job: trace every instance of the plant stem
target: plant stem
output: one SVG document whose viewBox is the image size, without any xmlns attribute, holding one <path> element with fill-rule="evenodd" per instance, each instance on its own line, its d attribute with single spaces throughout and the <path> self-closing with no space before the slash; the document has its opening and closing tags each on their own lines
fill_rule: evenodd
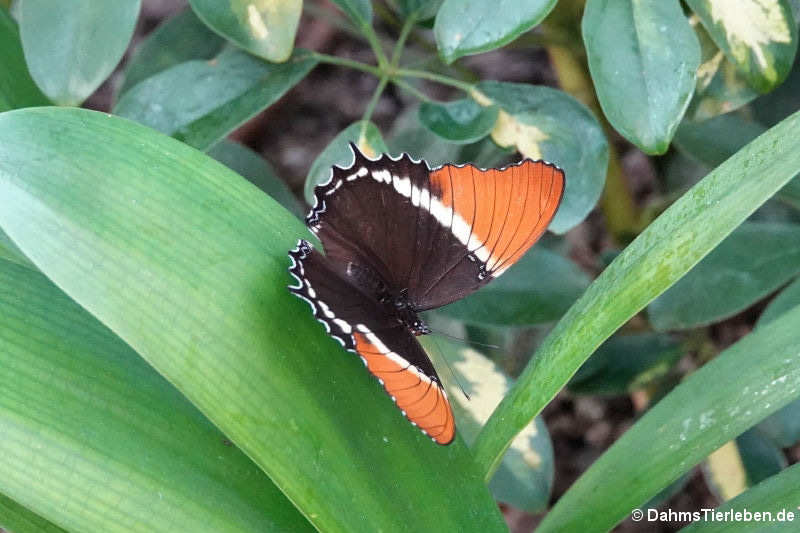
<svg viewBox="0 0 800 533">
<path fill-rule="evenodd" d="M 386 71 L 389 65 L 389 63 L 383 50 L 378 37 L 371 25 L 366 25 L 360 28 L 369 43 L 378 62 L 378 66 L 382 72 Z"/>
<path fill-rule="evenodd" d="M 363 138 L 366 130 L 366 126 L 372 115 L 381 95 L 383 92 L 389 80 L 389 75 L 383 74 L 368 104 L 362 117 L 362 124 L 361 131 L 359 135 L 359 139 Z"/>
<path fill-rule="evenodd" d="M 379 67 L 371 65 L 365 63 L 350 59 L 326 54 L 318 52 L 313 52 L 313 57 L 323 63 L 349 67 L 358 70 L 372 74 L 377 77 L 381 76 L 382 72 Z"/>
<path fill-rule="evenodd" d="M 448 76 L 441 75 L 431 72 L 421 70 L 405 69 L 400 69 L 395 70 L 395 76 L 406 77 L 412 77 L 430 80 L 441 84 L 451 86 L 459 89 L 468 93 L 474 88 L 472 84 L 455 79 Z"/>
<path fill-rule="evenodd" d="M 396 68 L 403 51 L 405 43 L 416 21 L 416 14 L 412 13 L 406 20 L 402 28 L 391 57 L 391 67 Z"/>
<path fill-rule="evenodd" d="M 408 92 L 417 98 L 425 102 L 433 102 L 435 101 L 417 89 L 412 85 L 394 76 L 391 80 L 395 85 Z"/>
</svg>

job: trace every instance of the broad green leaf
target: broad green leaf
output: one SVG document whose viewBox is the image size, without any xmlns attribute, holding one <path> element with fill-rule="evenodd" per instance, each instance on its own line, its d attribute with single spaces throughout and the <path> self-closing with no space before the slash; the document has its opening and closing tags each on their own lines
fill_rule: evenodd
<svg viewBox="0 0 800 533">
<path fill-rule="evenodd" d="M 797 305 L 800 305 L 800 277 L 790 284 L 780 292 L 764 310 L 756 323 L 756 328 L 772 321 Z"/>
<path fill-rule="evenodd" d="M 358 358 L 342 350 L 313 318 L 306 303 L 288 293 L 288 250 L 308 234 L 301 222 L 251 184 L 198 151 L 140 125 L 100 113 L 76 109 L 42 108 L 7 112 L 0 116 L 0 225 L 32 261 L 66 293 L 105 324 L 171 382 L 258 465 L 317 528 L 326 531 L 395 531 L 404 530 L 499 531 L 506 526 L 461 440 L 439 447 L 408 423 Z M 451 487 L 459 486 L 459 499 L 452 499 Z"/>
<path fill-rule="evenodd" d="M 376 158 L 383 153 L 388 153 L 388 149 L 385 144 L 378 128 L 371 122 L 358 121 L 350 125 L 339 133 L 320 154 L 311 165 L 304 186 L 304 195 L 306 200 L 310 205 L 314 205 L 314 188 L 318 185 L 325 183 L 329 180 L 332 174 L 332 167 L 336 165 L 345 168 L 352 164 L 354 155 L 349 145 L 352 141 L 363 154 L 370 158 Z"/>
<path fill-rule="evenodd" d="M 791 206 L 797 210 L 800 210 L 800 175 L 792 180 L 777 193 L 776 198 L 786 204 Z"/>
<path fill-rule="evenodd" d="M 661 331 L 692 328 L 710 324 L 738 313 L 784 284 L 800 272 L 800 225 L 758 222 L 748 222 L 741 225 L 714 250 L 681 279 L 649 305 L 647 309 L 649 318 L 654 328 Z"/>
<path fill-rule="evenodd" d="M 421 125 L 419 119 L 419 108 L 411 107 L 400 115 L 396 120 L 388 137 L 386 143 L 393 154 L 409 153 L 414 159 L 424 159 L 432 169 L 446 163 L 458 163 L 469 162 L 459 158 L 462 151 L 468 147 L 449 142 L 434 133 L 429 129 Z M 496 145 L 490 141 L 491 145 Z"/>
<path fill-rule="evenodd" d="M 571 392 L 582 394 L 601 394 L 622 395 L 646 385 L 653 380 L 665 375 L 685 352 L 681 344 L 665 334 L 641 333 L 635 334 L 613 336 L 599 347 L 595 353 L 584 363 L 569 382 L 568 387 Z"/>
<path fill-rule="evenodd" d="M 66 533 L 64 530 L 47 521 L 0 493 L 0 529 L 12 533 Z"/>
<path fill-rule="evenodd" d="M 138 47 L 125 68 L 124 82 L 120 91 L 120 95 L 147 78 L 183 62 L 191 60 L 209 60 L 221 51 L 225 41 L 200 21 L 191 9 L 188 8 L 160 24 Z"/>
<path fill-rule="evenodd" d="M 606 531 L 637 507 L 703 459 L 707 455 L 757 422 L 800 395 L 800 337 L 796 334 L 800 318 L 800 306 L 779 319 L 745 337 L 691 375 L 652 408 L 583 474 L 561 498 L 546 517 L 537 531 Z"/>
<path fill-rule="evenodd" d="M 475 350 L 441 338 L 425 337 L 422 342 L 431 354 L 440 354 L 455 373 L 454 379 L 445 379 L 449 397 L 459 424 L 458 429 L 467 443 L 473 442 L 488 417 L 510 387 L 511 381 L 491 360 Z M 549 434 L 542 418 L 538 417 L 514 439 L 502 463 L 489 483 L 489 488 L 496 499 L 529 512 L 542 511 L 548 504 L 554 476 L 553 450 Z"/>
<path fill-rule="evenodd" d="M 687 4 L 699 18 L 713 40 L 717 45 L 745 76 L 751 86 L 760 92 L 767 92 L 782 82 L 791 68 L 797 48 L 797 28 L 787 0 L 742 0 L 732 3 L 727 0 L 687 0 Z"/>
<path fill-rule="evenodd" d="M 233 0 L 222 2 L 215 0 L 189 0 L 192 9 L 205 24 L 220 35 L 248 52 L 274 62 L 284 62 L 290 58 L 302 10 L 302 0 Z"/>
<path fill-rule="evenodd" d="M 423 102 L 419 108 L 419 121 L 434 133 L 452 143 L 469 143 L 477 141 L 489 134 L 494 127 L 498 117 L 499 108 L 495 105 L 485 106 L 480 105 L 470 98 L 445 103 L 431 102 Z"/>
<path fill-rule="evenodd" d="M 299 201 L 284 182 L 278 177 L 269 163 L 257 153 L 247 147 L 235 142 L 223 139 L 208 151 L 208 155 L 232 169 L 268 194 L 291 212 L 297 215 L 304 214 Z"/>
<path fill-rule="evenodd" d="M 711 168 L 719 165 L 743 146 L 765 131 L 764 125 L 748 120 L 737 114 L 731 113 L 715 117 L 711 119 L 696 123 L 683 123 L 678 129 L 675 139 L 675 145 L 682 151 L 702 163 Z M 776 195 L 777 199 L 800 210 L 800 174 L 784 186 Z"/>
<path fill-rule="evenodd" d="M 787 466 L 787 461 L 781 450 L 773 442 L 769 440 L 756 428 L 752 428 L 711 453 L 701 467 L 707 484 L 714 495 L 721 501 L 726 501 L 740 494 L 765 479 L 778 473 Z"/>
<path fill-rule="evenodd" d="M 145 80 L 126 92 L 114 108 L 114 114 L 135 120 L 202 150 L 208 149 L 240 125 L 276 101 L 303 78 L 317 64 L 307 51 L 298 50 L 289 62 L 278 64 L 265 62 L 242 51 L 232 49 L 224 51 L 212 61 L 189 61 L 170 68 Z"/>
<path fill-rule="evenodd" d="M 697 70 L 697 80 L 694 94 L 687 111 L 686 116 L 694 120 L 704 120 L 736 109 L 756 98 L 759 94 L 750 87 L 745 78 L 717 46 L 710 37 L 700 22 L 698 16 L 690 16 L 690 21 L 698 38 L 701 48 L 701 62 Z"/>
<path fill-rule="evenodd" d="M 554 252 L 538 246 L 523 256 L 507 273 L 468 297 L 441 308 L 438 312 L 474 325 L 489 324 L 515 326 L 551 322 L 559 319 L 589 285 L 588 276 L 574 263 Z"/>
<path fill-rule="evenodd" d="M 701 60 L 699 43 L 678 2 L 658 0 L 588 0 L 583 17 L 582 32 L 592 78 L 601 107 L 612 126 L 626 138 L 648 154 L 664 154 L 693 95 L 697 70 Z"/>
<path fill-rule="evenodd" d="M 370 0 L 330 0 L 336 5 L 359 27 L 363 28 L 371 26 L 372 20 L 372 6 Z"/>
<path fill-rule="evenodd" d="M 434 17 L 442 5 L 443 0 L 394 0 L 397 9 L 403 18 L 407 18 L 413 13 L 418 21 L 425 21 Z"/>
<path fill-rule="evenodd" d="M 491 138 L 501 147 L 514 147 L 525 157 L 533 159 L 545 159 L 564 169 L 566 174 L 566 188 L 562 202 L 548 229 L 556 233 L 564 233 L 582 221 L 595 205 L 603 189 L 608 163 L 608 144 L 599 123 L 588 109 L 566 93 L 545 86 L 487 81 L 478 84 L 472 96 L 482 105 L 497 104 L 501 109 Z"/>
<path fill-rule="evenodd" d="M 72 0 L 68 2 L 53 2 L 49 0 L 20 0 L 20 33 L 25 56 L 32 78 L 47 97 L 60 105 L 78 105 L 91 95 L 112 72 L 122 57 L 132 37 L 140 9 L 140 0 Z"/>
<path fill-rule="evenodd" d="M 506 45 L 541 22 L 556 4 L 556 0 L 501 0 L 497 2 L 488 2 L 481 0 L 444 0 L 436 16 L 434 32 L 440 56 L 448 64 L 463 56 L 486 52 Z"/>
<path fill-rule="evenodd" d="M 758 428 L 761 433 L 770 439 L 778 446 L 785 448 L 791 447 L 800 442 L 800 400 L 795 400 L 758 424 Z"/>
<path fill-rule="evenodd" d="M 0 229 L 0 259 L 12 262 L 35 269 L 35 268 L 9 237 Z"/>
<path fill-rule="evenodd" d="M 797 488 L 800 484 L 800 464 L 796 464 L 769 478 L 746 492 L 718 507 L 715 512 L 728 514 L 747 511 L 752 512 L 771 513 L 772 520 L 714 520 L 696 521 L 680 531 L 684 533 L 774 533 L 795 530 L 797 522 L 800 518 L 797 508 Z M 793 513 L 793 519 L 787 521 L 786 517 L 787 513 Z M 782 513 L 782 521 L 778 521 L 778 516 Z"/>
<path fill-rule="evenodd" d="M 750 106 L 754 117 L 757 121 L 767 126 L 772 126 L 796 110 L 800 109 L 800 54 L 796 54 L 793 68 L 784 82 L 772 91 L 757 98 Z"/>
<path fill-rule="evenodd" d="M 24 56 L 17 26 L 5 7 L 0 6 L 0 66 L 0 112 L 12 109 L 45 105 L 50 103 L 33 81 L 28 71 Z"/>
<path fill-rule="evenodd" d="M 141 532 L 174 531 L 176 523 L 187 531 L 229 532 L 311 530 L 311 526 L 248 457 L 227 442 L 224 435 L 128 346 L 38 272 L 0 260 L 0 380 L 5 384 L 0 399 L 0 455 L 0 492 L 53 523 L 72 531 Z"/>
<path fill-rule="evenodd" d="M 764 420 L 757 426 L 760 432 L 774 441 L 779 447 L 786 448 L 800 442 L 800 400 L 796 400 Z M 769 323 L 800 304 L 800 277 L 781 291 L 772 301 L 763 312 L 756 323 L 757 328 Z"/>
<path fill-rule="evenodd" d="M 701 122 L 685 122 L 678 128 L 675 138 L 675 145 L 682 151 L 710 168 L 716 167 L 727 159 L 743 146 L 763 133 L 767 129 L 758 123 L 748 120 L 737 114 L 733 113 L 721 115 Z"/>
<path fill-rule="evenodd" d="M 735 228 L 800 170 L 800 139 L 794 134 L 800 127 L 800 113 L 795 113 L 740 150 L 693 187 L 654 221 L 607 267 L 549 333 L 511 390 L 486 424 L 473 448 L 476 462 L 484 473 L 491 472 L 514 435 L 528 424 L 557 393 L 598 346 L 653 299 L 679 279 L 707 254 Z"/>
<path fill-rule="evenodd" d="M 512 161 L 513 150 L 500 147 L 490 139 L 486 138 L 472 144 L 460 145 L 445 140 L 421 125 L 418 116 L 418 108 L 411 107 L 399 116 L 395 122 L 387 140 L 387 144 L 391 153 L 396 154 L 409 153 L 414 159 L 424 159 L 431 168 L 447 163 L 455 163 L 460 164 L 471 163 L 481 168 L 496 168 Z"/>
</svg>

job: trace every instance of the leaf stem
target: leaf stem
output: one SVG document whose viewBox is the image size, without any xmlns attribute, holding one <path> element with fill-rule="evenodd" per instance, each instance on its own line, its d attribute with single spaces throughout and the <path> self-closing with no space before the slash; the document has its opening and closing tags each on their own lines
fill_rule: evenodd
<svg viewBox="0 0 800 533">
<path fill-rule="evenodd" d="M 421 100 L 425 102 L 434 102 L 435 100 L 429 97 L 417 89 L 412 85 L 396 77 L 395 77 L 390 80 L 397 86 Z"/>
<path fill-rule="evenodd" d="M 377 77 L 381 77 L 382 73 L 381 69 L 379 67 L 358 61 L 346 58 L 335 56 L 314 51 L 312 56 L 320 62 L 330 64 L 348 67 L 372 74 Z"/>
<path fill-rule="evenodd" d="M 448 76 L 440 75 L 435 73 L 422 70 L 406 69 L 399 69 L 395 70 L 395 75 L 401 77 L 412 77 L 430 80 L 441 84 L 451 86 L 459 89 L 467 93 L 471 92 L 473 88 L 472 84 L 455 79 Z"/>
<path fill-rule="evenodd" d="M 390 64 L 392 69 L 396 68 L 400 59 L 401 58 L 405 43 L 416 21 L 416 13 L 412 13 L 406 20 L 403 25 L 399 36 L 393 51 Z"/>
<path fill-rule="evenodd" d="M 376 106 L 389 80 L 389 76 L 387 74 L 383 74 L 365 110 L 362 120 L 362 126 L 359 135 L 359 141 L 363 138 L 365 134 L 367 125 L 370 120 Z"/>
</svg>

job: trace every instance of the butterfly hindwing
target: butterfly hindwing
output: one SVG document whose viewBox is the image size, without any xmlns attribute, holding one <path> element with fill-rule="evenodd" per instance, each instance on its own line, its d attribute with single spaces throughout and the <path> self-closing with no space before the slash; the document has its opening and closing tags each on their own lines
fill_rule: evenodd
<svg viewBox="0 0 800 533">
<path fill-rule="evenodd" d="M 325 327 L 329 334 L 347 349 L 360 355 L 367 368 L 378 380 L 407 418 L 440 444 L 448 444 L 454 438 L 455 428 L 451 407 L 433 366 L 422 348 L 405 326 L 387 313 L 383 306 L 359 287 L 340 275 L 327 257 L 314 250 L 308 242 L 300 241 L 297 248 L 289 253 L 293 261 L 290 272 L 296 280 L 289 290 L 309 303 L 316 317 Z"/>
</svg>

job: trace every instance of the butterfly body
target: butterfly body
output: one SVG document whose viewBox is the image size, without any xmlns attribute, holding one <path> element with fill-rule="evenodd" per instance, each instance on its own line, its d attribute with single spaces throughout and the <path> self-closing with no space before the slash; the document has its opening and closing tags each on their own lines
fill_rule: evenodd
<svg viewBox="0 0 800 533">
<path fill-rule="evenodd" d="M 375 160 L 368 159 L 353 146 L 354 162 L 347 168 L 334 167 L 330 181 L 315 189 L 316 204 L 305 220 L 323 244 L 325 256 L 303 240 L 290 253 L 292 264 L 290 271 L 297 282 L 289 290 L 309 303 L 330 335 L 361 358 L 408 419 L 441 445 L 451 442 L 456 430 L 450 406 L 435 369 L 415 337 L 431 332 L 418 313 L 459 300 L 499 276 L 540 237 L 556 210 L 564 188 L 563 172 L 553 165 L 528 160 L 506 169 L 483 171 L 474 167 L 449 165 L 433 170 L 406 155 L 395 160 L 385 155 Z"/>
</svg>

